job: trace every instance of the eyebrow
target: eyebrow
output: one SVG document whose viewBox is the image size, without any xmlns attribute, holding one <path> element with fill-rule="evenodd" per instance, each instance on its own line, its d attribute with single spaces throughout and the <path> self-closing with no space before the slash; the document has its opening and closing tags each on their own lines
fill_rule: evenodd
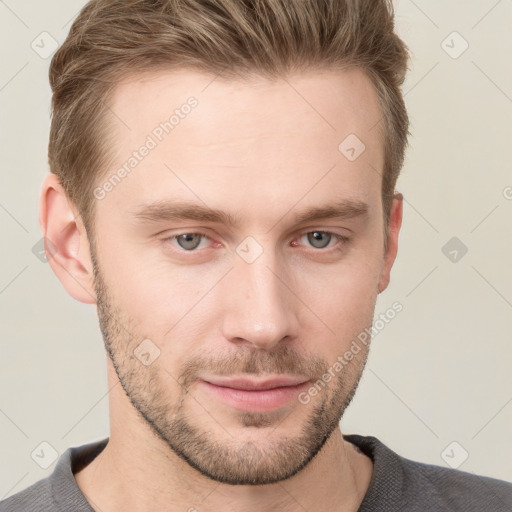
<svg viewBox="0 0 512 512">
<path fill-rule="evenodd" d="M 131 211 L 135 219 L 142 222 L 157 223 L 156 222 L 185 220 L 222 224 L 232 227 L 240 226 L 241 219 L 235 215 L 218 209 L 213 209 L 197 203 L 185 201 L 160 201 L 149 203 L 140 205 Z M 369 210 L 369 205 L 359 200 L 342 199 L 343 200 L 319 206 L 308 207 L 297 212 L 294 217 L 294 223 L 300 224 L 310 221 L 324 219 L 335 219 L 344 220 L 367 215 Z"/>
</svg>

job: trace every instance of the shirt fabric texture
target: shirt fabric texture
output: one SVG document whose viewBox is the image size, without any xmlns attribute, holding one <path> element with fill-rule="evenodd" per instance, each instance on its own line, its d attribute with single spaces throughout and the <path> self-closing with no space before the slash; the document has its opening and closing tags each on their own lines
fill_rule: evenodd
<svg viewBox="0 0 512 512">
<path fill-rule="evenodd" d="M 352 443 L 373 460 L 374 466 L 373 473 L 368 490 L 358 512 L 512 512 L 512 483 L 497 479 L 477 475 L 467 472 L 409 460 L 397 454 L 375 437 L 352 434 L 343 436 L 345 440 Z M 59 458 L 52 473 L 23 490 L 0 502 L 0 512 L 94 512 L 78 486 L 73 474 L 92 461 L 106 446 L 109 438 L 105 439 L 80 446 L 68 448 Z"/>
</svg>

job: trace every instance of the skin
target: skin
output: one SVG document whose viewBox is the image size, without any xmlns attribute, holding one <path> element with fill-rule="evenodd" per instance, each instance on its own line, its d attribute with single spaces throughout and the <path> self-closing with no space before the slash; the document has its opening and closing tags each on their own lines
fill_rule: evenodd
<svg viewBox="0 0 512 512">
<path fill-rule="evenodd" d="M 49 264 L 69 294 L 81 302 L 96 304 L 106 348 L 111 430 L 109 441 L 103 452 L 74 477 L 93 508 L 99 511 L 251 511 L 357 510 L 370 484 L 373 462 L 343 438 L 338 422 L 356 390 L 369 350 L 363 344 L 360 352 L 306 405 L 295 399 L 270 412 L 241 411 L 217 398 L 199 380 L 209 375 L 251 376 L 304 375 L 315 382 L 348 349 L 358 333 L 372 325 L 377 295 L 387 288 L 396 253 L 402 217 L 402 195 L 396 194 L 390 214 L 388 244 L 385 252 L 380 174 L 384 160 L 381 133 L 370 129 L 381 116 L 375 89 L 361 69 L 307 72 L 272 82 L 257 77 L 248 82 L 224 80 L 191 70 L 161 71 L 130 77 L 118 86 L 109 106 L 115 114 L 110 121 L 116 157 L 109 172 L 117 170 L 156 127 L 192 95 L 199 103 L 116 187 L 96 203 L 94 248 L 78 214 L 54 175 L 47 176 L 41 191 L 40 221 L 43 232 L 57 249 Z M 228 212 L 240 220 L 236 226 L 205 220 L 176 220 L 144 221 L 133 216 L 140 205 L 158 200 L 191 202 Z M 297 225 L 294 216 L 304 209 L 347 199 L 367 203 L 367 214 L 349 218 L 316 218 Z M 352 132 L 362 139 L 367 149 L 352 163 L 338 150 L 339 143 Z M 263 252 L 250 264 L 236 250 L 248 236 L 254 238 Z M 147 366 L 133 354 L 144 339 L 159 349 L 159 356 Z M 205 232 L 197 249 L 186 251 L 172 235 Z M 317 242 L 307 234 L 320 231 L 349 237 L 348 242 L 323 234 Z"/>
</svg>

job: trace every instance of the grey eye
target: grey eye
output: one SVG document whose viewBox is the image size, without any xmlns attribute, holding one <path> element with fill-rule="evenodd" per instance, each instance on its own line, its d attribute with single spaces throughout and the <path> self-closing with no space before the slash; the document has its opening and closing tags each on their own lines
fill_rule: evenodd
<svg viewBox="0 0 512 512">
<path fill-rule="evenodd" d="M 316 231 L 307 233 L 308 241 L 313 247 L 318 248 L 324 248 L 328 246 L 332 238 L 332 235 L 328 233 L 320 231 Z"/>
<path fill-rule="evenodd" d="M 196 249 L 199 245 L 203 237 L 203 235 L 196 233 L 185 233 L 187 234 L 182 234 L 175 237 L 180 247 L 186 250 L 191 250 Z"/>
</svg>

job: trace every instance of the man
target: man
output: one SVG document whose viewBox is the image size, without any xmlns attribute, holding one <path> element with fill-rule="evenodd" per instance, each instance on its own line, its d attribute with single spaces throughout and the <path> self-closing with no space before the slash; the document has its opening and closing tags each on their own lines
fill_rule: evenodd
<svg viewBox="0 0 512 512">
<path fill-rule="evenodd" d="M 386 289 L 397 251 L 402 215 L 402 195 L 393 190 L 403 161 L 409 123 L 400 91 L 407 65 L 407 48 L 394 32 L 392 7 L 385 0 L 210 0 L 93 0 L 85 6 L 52 62 L 53 113 L 49 152 L 51 171 L 41 188 L 40 219 L 52 268 L 71 297 L 96 306 L 107 353 L 111 430 L 109 439 L 69 449 L 61 457 L 52 475 L 1 503 L 0 511 L 306 511 L 512 511 L 512 483 L 406 460 L 375 438 L 342 434 L 338 423 L 353 397 L 367 359 L 369 343 L 362 335 L 372 323 L 377 295 Z"/>
</svg>

